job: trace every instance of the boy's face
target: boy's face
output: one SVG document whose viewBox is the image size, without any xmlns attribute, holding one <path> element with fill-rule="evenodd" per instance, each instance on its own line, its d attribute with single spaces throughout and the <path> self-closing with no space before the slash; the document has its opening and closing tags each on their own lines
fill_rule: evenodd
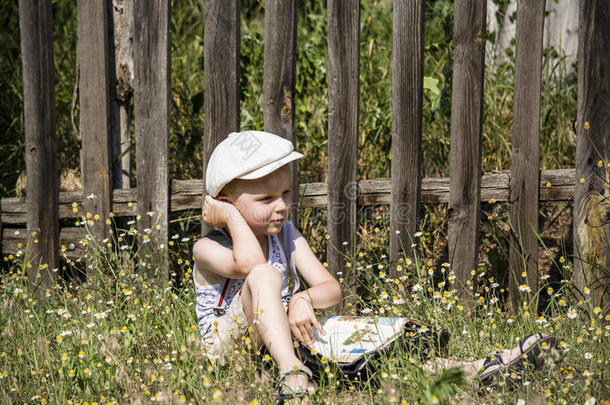
<svg viewBox="0 0 610 405">
<path fill-rule="evenodd" d="M 289 164 L 285 165 L 268 175 L 258 179 L 249 180 L 237 179 L 230 183 L 226 189 L 226 197 L 220 197 L 232 202 L 249 225 L 255 235 L 260 236 L 268 234 L 276 234 L 280 232 L 283 224 L 289 215 L 292 202 L 292 176 Z"/>
</svg>

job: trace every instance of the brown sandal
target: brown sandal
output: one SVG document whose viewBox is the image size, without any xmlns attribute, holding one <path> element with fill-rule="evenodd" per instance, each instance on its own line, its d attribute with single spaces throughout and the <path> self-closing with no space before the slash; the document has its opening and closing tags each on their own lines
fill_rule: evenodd
<svg viewBox="0 0 610 405">
<path fill-rule="evenodd" d="M 298 397 L 304 397 L 315 393 L 315 388 L 311 386 L 307 387 L 308 388 L 303 387 L 295 389 L 287 385 L 284 381 L 288 375 L 299 374 L 303 374 L 307 376 L 309 381 L 312 377 L 312 372 L 307 366 L 301 365 L 300 367 L 296 367 L 286 370 L 280 371 L 279 375 L 278 394 L 276 400 L 276 404 L 283 404 L 286 399 Z"/>
</svg>

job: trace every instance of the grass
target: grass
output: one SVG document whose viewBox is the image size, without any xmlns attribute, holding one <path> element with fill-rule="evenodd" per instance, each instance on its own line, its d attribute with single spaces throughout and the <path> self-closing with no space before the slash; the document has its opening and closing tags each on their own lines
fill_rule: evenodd
<svg viewBox="0 0 610 405">
<path fill-rule="evenodd" d="M 90 266 L 85 281 L 72 272 L 83 261 L 67 259 L 67 265 L 54 272 L 57 282 L 51 290 L 37 292 L 27 279 L 27 251 L 3 258 L 8 270 L 2 278 L 0 323 L 3 345 L 0 355 L 0 397 L 3 403 L 105 403 L 120 402 L 205 403 L 270 403 L 274 400 L 276 369 L 261 372 L 260 360 L 247 353 L 247 341 L 237 347 L 228 368 L 220 368 L 202 355 L 196 321 L 192 283 L 192 262 L 188 254 L 192 241 L 187 232 L 176 232 L 168 241 L 172 271 L 171 282 L 139 273 L 133 262 L 139 253 L 130 241 L 138 234 L 133 223 L 130 229 L 114 231 L 103 244 L 89 237 L 85 245 Z M 464 360 L 481 358 L 492 352 L 513 347 L 517 340 L 530 333 L 543 332 L 558 336 L 561 356 L 538 370 L 526 370 L 487 389 L 464 383 L 458 370 L 451 369 L 437 377 L 421 370 L 422 357 L 405 349 L 398 349 L 377 363 L 377 372 L 371 380 L 355 385 L 342 381 L 331 368 L 320 380 L 314 403 L 455 403 L 465 398 L 476 403 L 513 403 L 519 400 L 552 403 L 585 403 L 594 399 L 601 403 L 610 401 L 608 362 L 610 355 L 608 316 L 604 317 L 601 308 L 594 308 L 587 298 L 578 301 L 567 279 L 552 285 L 547 277 L 541 277 L 539 295 L 547 296 L 546 303 L 537 314 L 530 306 L 533 296 L 524 296 L 524 306 L 515 315 L 504 311 L 504 290 L 487 267 L 478 268 L 469 287 L 476 302 L 471 308 L 456 296 L 455 279 L 448 263 L 436 264 L 434 257 L 416 257 L 401 261 L 397 278 L 388 277 L 389 259 L 371 245 L 357 253 L 345 267 L 342 277 L 357 277 L 361 283 L 360 298 L 349 309 L 353 314 L 413 317 L 434 326 L 447 328 L 450 334 L 448 357 Z M 370 228 L 370 241 L 387 232 L 386 228 Z M 571 263 L 562 258 L 559 264 L 564 274 L 570 274 Z M 420 245 L 426 234 L 413 238 Z M 41 266 L 40 272 L 53 270 Z M 118 249 L 107 247 L 108 241 Z"/>
</svg>

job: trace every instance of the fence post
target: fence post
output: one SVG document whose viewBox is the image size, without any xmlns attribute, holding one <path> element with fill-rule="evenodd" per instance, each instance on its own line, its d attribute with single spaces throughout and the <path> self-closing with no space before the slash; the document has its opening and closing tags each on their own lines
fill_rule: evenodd
<svg viewBox="0 0 610 405">
<path fill-rule="evenodd" d="M 481 152 L 485 43 L 486 21 L 486 0 L 456 0 L 454 10 L 454 39 L 451 121 L 450 174 L 450 185 L 448 230 L 449 256 L 453 271 L 460 286 L 464 288 L 470 282 L 472 270 L 477 268 L 477 256 L 480 204 Z M 464 294 L 465 298 L 470 299 L 470 294 Z"/>
<path fill-rule="evenodd" d="M 356 208 L 358 191 L 356 178 L 357 172 L 357 154 L 359 103 L 359 64 L 360 6 L 359 0 L 327 0 L 328 16 L 328 90 L 329 102 L 328 135 L 328 224 L 329 243 L 327 255 L 330 273 L 336 276 L 338 271 L 344 271 L 347 258 L 343 255 L 354 255 L 356 244 Z M 348 294 L 353 293 L 352 289 L 355 285 L 355 279 L 349 275 L 345 277 Z"/>
<path fill-rule="evenodd" d="M 204 5 L 205 14 L 204 31 L 204 119 L 203 195 L 205 198 L 205 176 L 208 160 L 215 147 L 231 132 L 239 131 L 240 125 L 239 89 L 240 73 L 239 65 L 240 43 L 240 0 L 205 0 Z M 202 235 L 206 234 L 211 228 L 202 221 Z"/>
<path fill-rule="evenodd" d="M 138 224 L 140 253 L 147 263 L 141 267 L 151 266 L 147 273 L 151 276 L 167 277 L 168 215 L 169 205 L 168 158 L 168 145 L 170 121 L 170 75 L 171 71 L 170 46 L 170 0 L 136 0 L 134 4 L 135 25 L 134 42 L 134 57 L 136 86 L 135 99 L 136 158 L 137 180 L 137 211 L 140 217 Z"/>
<path fill-rule="evenodd" d="M 264 99 L 264 130 L 289 139 L 296 147 L 296 141 L 294 120 L 295 114 L 294 105 L 296 66 L 296 43 L 297 11 L 296 0 L 265 0 L 264 61 L 264 83 L 263 87 Z M 294 202 L 291 214 L 292 221 L 296 224 L 298 220 L 298 202 L 299 192 L 297 162 L 293 162 L 292 166 L 293 170 L 293 194 Z"/>
<path fill-rule="evenodd" d="M 518 3 L 516 27 L 516 58 L 515 67 L 513 135 L 511 177 L 509 188 L 510 219 L 511 227 L 509 238 L 510 249 L 509 258 L 509 305 L 514 312 L 519 308 L 521 299 L 520 285 L 528 285 L 532 294 L 536 293 L 538 286 L 538 273 L 537 269 L 539 190 L 540 90 L 542 62 L 542 49 L 545 2 L 538 0 L 523 0 Z"/>
<path fill-rule="evenodd" d="M 610 190 L 609 186 L 610 158 L 610 72 L 610 3 L 603 0 L 592 0 L 580 2 L 579 44 L 577 133 L 576 164 L 576 181 L 574 199 L 574 282 L 581 292 L 588 286 L 591 290 L 593 305 L 608 309 L 610 302 L 610 281 L 608 271 L 610 267 L 610 254 L 609 250 L 610 226 L 608 220 L 610 213 Z"/>
<path fill-rule="evenodd" d="M 50 270 L 59 266 L 58 248 L 59 240 L 56 123 L 54 93 L 52 15 L 51 0 L 19 0 L 19 11 L 23 72 L 24 114 L 26 143 L 27 203 L 27 214 L 28 250 L 31 267 L 27 273 L 32 284 L 40 284 L 36 294 L 40 294 L 53 283 L 53 274 Z M 47 265 L 48 269 L 40 271 L 41 265 Z"/>
<path fill-rule="evenodd" d="M 421 182 L 422 109 L 423 91 L 423 61 L 424 31 L 423 0 L 393 0 L 393 62 L 392 85 L 392 161 L 391 165 L 392 195 L 390 219 L 390 257 L 392 262 L 397 261 L 401 252 L 407 256 L 412 256 L 412 238 L 417 229 Z"/>
<path fill-rule="evenodd" d="M 80 103 L 79 121 L 82 144 L 81 162 L 84 193 L 86 197 L 84 205 L 84 211 L 99 215 L 99 219 L 87 218 L 87 226 L 92 234 L 99 242 L 108 236 L 109 226 L 105 223 L 112 208 L 112 164 L 110 156 L 110 128 L 109 65 L 107 32 L 108 16 L 105 0 L 79 0 L 77 4 L 78 18 L 79 99 Z"/>
</svg>

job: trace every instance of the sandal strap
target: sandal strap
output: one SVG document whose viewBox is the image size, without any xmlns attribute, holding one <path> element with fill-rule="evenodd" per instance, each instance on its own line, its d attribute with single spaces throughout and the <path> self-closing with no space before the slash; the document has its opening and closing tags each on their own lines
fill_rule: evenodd
<svg viewBox="0 0 610 405">
<path fill-rule="evenodd" d="M 280 371 L 279 376 L 280 380 L 284 380 L 286 376 L 293 374 L 303 374 L 307 375 L 310 380 L 313 376 L 312 371 L 306 366 L 303 364 L 297 368 L 292 368 Z"/>
</svg>

